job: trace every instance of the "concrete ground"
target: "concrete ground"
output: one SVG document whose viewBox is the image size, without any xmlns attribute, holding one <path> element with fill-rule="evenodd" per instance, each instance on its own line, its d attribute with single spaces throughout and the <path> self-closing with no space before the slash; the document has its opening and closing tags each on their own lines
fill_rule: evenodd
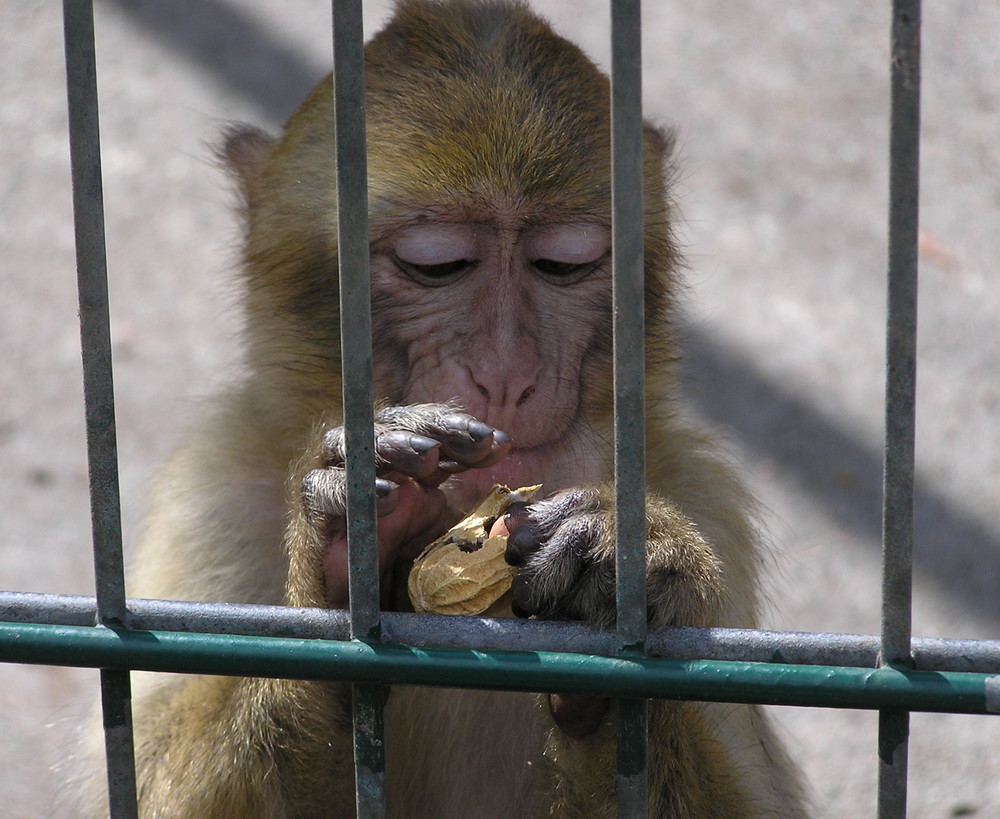
<svg viewBox="0 0 1000 819">
<path fill-rule="evenodd" d="M 888 3 L 682 2 L 648 1 L 644 10 L 647 115 L 678 130 L 681 161 L 678 190 L 690 272 L 685 327 L 691 408 L 721 430 L 760 498 L 779 554 L 769 580 L 775 609 L 767 624 L 779 628 L 873 633 L 878 629 L 878 564 L 887 198 Z M 211 147 L 224 122 L 245 119 L 275 130 L 329 64 L 327 0 L 98 0 L 97 29 L 118 424 L 126 539 L 134 541 L 149 477 L 197 407 L 197 398 L 225 380 L 236 346 L 229 288 L 237 236 L 228 185 L 213 164 Z M 992 3 L 925 4 L 923 166 L 914 634 L 988 638 L 1000 637 L 1000 283 L 994 266 L 1000 247 L 1000 7 Z M 5 0 L 0 7 L 0 328 L 0 588 L 86 594 L 92 587 L 60 12 L 55 2 Z M 18 817 L 50 816 L 62 775 L 52 768 L 71 746 L 71 725 L 97 696 L 95 671 L 5 666 L 0 671 L 0 815 Z M 985 717 L 915 715 L 912 721 L 910 816 L 1000 816 L 1000 720 Z M 875 808 L 875 714 L 788 708 L 777 713 L 826 817 L 872 816 Z M 606 64 L 606 3 L 595 0 L 550 0 L 537 4 L 561 29 Z M 365 4 L 373 26 L 385 17 L 385 3 Z"/>
</svg>

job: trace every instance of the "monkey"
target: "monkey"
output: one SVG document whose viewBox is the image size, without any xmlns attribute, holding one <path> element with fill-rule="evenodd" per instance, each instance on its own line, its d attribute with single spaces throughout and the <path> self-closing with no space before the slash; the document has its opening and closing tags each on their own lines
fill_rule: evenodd
<svg viewBox="0 0 1000 819">
<path fill-rule="evenodd" d="M 507 616 L 580 621 L 605 630 L 615 623 L 612 462 L 612 348 L 609 82 L 592 61 L 520 0 L 398 0 L 392 20 L 365 45 L 365 75 L 372 304 L 378 570 L 382 610 L 405 611 L 407 569 L 420 551 L 495 484 L 542 484 L 544 496 L 509 514 L 508 562 L 518 567 Z M 153 483 L 147 527 L 130 569 L 129 590 L 136 597 L 345 608 L 348 600 L 332 84 L 327 76 L 294 113 L 277 139 L 246 125 L 229 129 L 222 153 L 239 190 L 244 246 L 241 280 L 246 373 L 218 396 Z M 349 685 L 331 682 L 135 674 L 134 713 L 139 808 L 148 817 L 298 817 L 354 815 Z M 707 432 L 682 417 L 677 398 L 678 346 L 674 329 L 680 262 L 670 188 L 674 165 L 672 133 L 647 122 L 643 130 L 647 445 L 647 589 L 649 626 L 757 627 L 761 544 L 751 499 Z M 410 817 L 615 815 L 615 705 L 610 698 L 400 687 L 390 689 L 385 705 L 387 814 Z M 755 706 L 651 701 L 649 715 L 649 815 L 665 817 L 795 817 L 807 814 L 804 787 L 763 712 Z"/>
</svg>

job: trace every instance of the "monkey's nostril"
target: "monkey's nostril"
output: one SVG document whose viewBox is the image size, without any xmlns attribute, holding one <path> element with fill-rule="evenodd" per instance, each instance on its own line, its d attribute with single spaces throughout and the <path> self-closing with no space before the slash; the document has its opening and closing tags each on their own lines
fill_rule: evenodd
<svg viewBox="0 0 1000 819">
<path fill-rule="evenodd" d="M 517 401 L 516 404 L 517 407 L 521 407 L 534 393 L 536 391 L 536 387 L 532 385 L 525 389 Z"/>
</svg>

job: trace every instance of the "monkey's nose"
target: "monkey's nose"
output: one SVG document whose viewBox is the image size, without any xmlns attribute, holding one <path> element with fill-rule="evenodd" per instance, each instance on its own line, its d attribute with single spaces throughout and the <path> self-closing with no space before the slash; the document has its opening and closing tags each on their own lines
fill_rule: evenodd
<svg viewBox="0 0 1000 819">
<path fill-rule="evenodd" d="M 469 377 L 488 407 L 515 409 L 522 407 L 537 390 L 535 373 L 508 371 L 503 369 L 474 371 L 469 368 Z"/>
</svg>

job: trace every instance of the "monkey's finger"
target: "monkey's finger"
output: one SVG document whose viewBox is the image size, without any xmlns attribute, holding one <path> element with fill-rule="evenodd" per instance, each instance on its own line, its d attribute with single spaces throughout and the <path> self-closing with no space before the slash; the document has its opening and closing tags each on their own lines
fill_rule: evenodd
<svg viewBox="0 0 1000 819">
<path fill-rule="evenodd" d="M 515 576 L 512 585 L 512 611 L 518 617 L 537 615 L 548 617 L 561 613 L 567 598 L 578 581 L 582 570 L 582 563 L 576 550 L 554 547 L 545 544 L 528 558 L 527 562 Z"/>
<path fill-rule="evenodd" d="M 390 431 L 378 435 L 376 439 L 376 466 L 378 474 L 383 475 L 389 472 L 397 472 L 415 479 L 426 478 L 437 470 L 439 458 L 439 443 L 427 437 L 406 431 Z"/>
<path fill-rule="evenodd" d="M 301 490 L 307 506 L 311 510 L 320 514 L 339 517 L 344 515 L 346 510 L 346 489 L 343 472 L 338 470 L 319 469 L 309 471 L 302 482 Z"/>
<path fill-rule="evenodd" d="M 614 560 L 600 559 L 595 552 L 607 539 L 607 515 L 595 507 L 599 500 L 596 493 L 582 489 L 564 491 L 521 510 L 515 507 L 510 518 L 504 521 L 509 531 L 506 560 L 520 568 L 512 585 L 512 607 L 516 616 L 566 617 L 593 621 L 604 619 L 603 600 L 609 590 L 613 601 L 614 575 Z"/>
<path fill-rule="evenodd" d="M 375 413 L 376 458 L 383 457 L 391 463 L 395 457 L 403 459 L 399 464 L 390 464 L 403 474 L 411 474 L 407 463 L 418 463 L 434 443 L 435 420 L 454 414 L 454 410 L 449 405 L 427 404 L 404 407 L 390 407 L 379 410 Z M 336 426 L 325 431 L 322 444 L 322 454 L 325 466 L 343 466 L 346 460 L 346 444 L 344 427 Z M 416 454 L 406 453 L 407 448 L 413 449 Z M 423 466 L 417 465 L 416 470 L 421 471 Z"/>
<path fill-rule="evenodd" d="M 302 491 L 308 508 L 318 514 L 330 517 L 344 517 L 346 513 L 346 476 L 342 469 L 317 469 L 309 471 L 302 482 Z M 397 483 L 378 477 L 375 482 L 376 504 L 377 515 L 381 517 L 393 511 L 398 503 L 396 496 Z"/>
<path fill-rule="evenodd" d="M 437 467 L 431 474 L 423 478 L 420 478 L 418 482 L 423 486 L 429 488 L 437 488 L 449 478 L 456 474 L 463 472 L 469 469 L 470 467 L 452 460 L 444 460 L 438 462 Z"/>
<path fill-rule="evenodd" d="M 439 461 L 436 470 L 429 475 L 418 479 L 421 484 L 428 487 L 436 488 L 453 475 L 463 472 L 471 468 L 484 468 L 492 465 L 507 457 L 513 447 L 513 440 L 501 430 L 493 429 L 493 442 L 488 454 L 481 460 L 471 464 L 462 463 L 456 460 L 444 459 Z"/>
<path fill-rule="evenodd" d="M 440 416 L 429 430 L 421 431 L 441 444 L 441 462 L 453 461 L 466 467 L 472 466 L 490 457 L 494 447 L 496 429 L 465 413 L 454 412 Z M 449 468 L 442 463 L 443 468 Z"/>
<path fill-rule="evenodd" d="M 513 615 L 522 618 L 537 616 L 544 618 L 574 619 L 589 620 L 586 606 L 596 588 L 577 587 L 581 582 L 581 564 L 564 553 L 546 558 L 543 566 L 536 565 L 535 561 L 530 561 L 514 576 L 511 589 L 512 595 L 511 605 Z M 596 585 L 588 582 L 587 587 Z"/>
<path fill-rule="evenodd" d="M 513 578 L 511 590 L 512 597 L 511 602 L 511 610 L 515 617 L 526 619 L 540 612 L 540 601 L 534 593 L 533 587 L 525 574 L 519 573 Z"/>
<path fill-rule="evenodd" d="M 399 494 L 395 491 L 399 488 L 399 484 L 383 478 L 376 478 L 375 484 L 376 504 L 376 513 L 378 517 L 382 517 L 391 513 L 398 507 L 399 501 Z"/>
<path fill-rule="evenodd" d="M 481 461 L 472 464 L 472 468 L 482 468 L 494 465 L 506 457 L 510 452 L 513 447 L 513 442 L 510 436 L 501 430 L 494 429 L 493 436 L 493 442 L 489 454 Z"/>
<path fill-rule="evenodd" d="M 515 567 L 521 567 L 525 565 L 530 557 L 541 548 L 542 544 L 537 531 L 529 522 L 527 503 L 519 502 L 510 505 L 507 509 L 502 522 L 508 533 L 505 555 L 505 559 L 508 564 Z"/>
<path fill-rule="evenodd" d="M 507 456 L 513 444 L 508 435 L 464 413 L 450 413 L 440 417 L 435 428 L 424 430 L 440 442 L 439 459 L 435 470 L 426 476 L 417 478 L 421 485 L 433 488 L 438 486 L 450 477 L 469 469 L 489 466 Z"/>
<path fill-rule="evenodd" d="M 343 427 L 335 427 L 325 431 L 322 442 L 322 455 L 325 466 L 342 466 L 345 462 L 345 435 Z"/>
</svg>

